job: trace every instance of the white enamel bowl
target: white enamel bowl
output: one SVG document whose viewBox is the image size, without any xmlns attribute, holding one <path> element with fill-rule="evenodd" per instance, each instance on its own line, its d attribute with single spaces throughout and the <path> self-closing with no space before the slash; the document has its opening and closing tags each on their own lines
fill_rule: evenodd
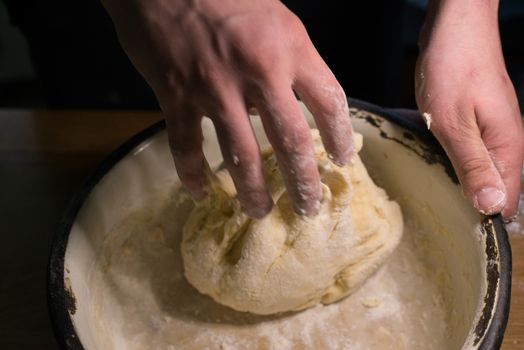
<svg viewBox="0 0 524 350">
<path fill-rule="evenodd" d="M 360 155 L 371 173 L 391 197 L 400 200 L 404 212 L 416 213 L 428 235 L 427 240 L 439 254 L 427 254 L 428 263 L 446 268 L 447 276 L 444 297 L 452 311 L 448 319 L 450 340 L 455 349 L 495 349 L 500 346 L 508 316 L 510 295 L 511 255 L 506 233 L 500 217 L 482 217 L 473 210 L 463 196 L 448 161 L 442 151 L 420 124 L 360 101 L 350 101 L 354 109 L 352 114 L 354 129 L 364 135 L 365 147 Z M 112 227 L 126 216 L 132 208 L 141 206 L 146 193 L 173 176 L 175 171 L 168 148 L 165 126 L 161 123 L 142 132 L 123 145 L 101 164 L 70 204 L 55 238 L 50 261 L 48 285 L 49 307 L 57 339 L 62 347 L 68 349 L 95 349 L 96 332 L 89 325 L 89 302 L 91 287 L 86 278 L 96 256 L 95 251 Z M 206 156 L 210 163 L 218 163 L 221 157 L 211 125 L 205 121 L 204 126 Z M 266 142 L 259 126 L 255 125 L 261 141 Z M 305 111 L 309 121 L 311 116 Z"/>
</svg>

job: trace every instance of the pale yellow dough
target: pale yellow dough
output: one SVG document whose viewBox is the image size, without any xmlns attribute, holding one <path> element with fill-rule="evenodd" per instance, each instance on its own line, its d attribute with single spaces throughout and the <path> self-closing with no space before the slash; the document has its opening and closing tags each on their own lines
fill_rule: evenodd
<svg viewBox="0 0 524 350">
<path fill-rule="evenodd" d="M 349 166 L 336 167 L 329 159 L 323 147 L 317 130 L 312 130 L 318 168 L 321 177 L 323 194 L 319 214 L 311 218 L 294 214 L 276 160 L 271 150 L 264 152 L 264 171 L 275 205 L 270 214 L 260 220 L 253 220 L 242 213 L 231 179 L 226 171 L 219 171 L 214 176 L 212 194 L 194 208 L 183 228 L 182 252 L 185 276 L 192 285 L 218 302 L 240 311 L 246 311 L 257 314 L 269 314 L 303 309 L 319 303 L 327 304 L 341 299 L 354 291 L 381 266 L 399 243 L 403 229 L 402 215 L 398 204 L 389 200 L 385 192 L 374 184 L 358 156 Z M 355 134 L 355 143 L 359 151 L 362 145 L 362 135 Z"/>
</svg>

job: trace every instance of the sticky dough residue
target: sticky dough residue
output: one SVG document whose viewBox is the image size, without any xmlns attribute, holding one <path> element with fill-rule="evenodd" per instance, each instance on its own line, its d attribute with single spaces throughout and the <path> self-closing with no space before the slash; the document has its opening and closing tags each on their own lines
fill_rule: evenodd
<svg viewBox="0 0 524 350">
<path fill-rule="evenodd" d="M 428 130 L 430 130 L 430 128 L 432 121 L 431 114 L 427 112 L 425 112 L 421 114 L 426 124 Z"/>
</svg>

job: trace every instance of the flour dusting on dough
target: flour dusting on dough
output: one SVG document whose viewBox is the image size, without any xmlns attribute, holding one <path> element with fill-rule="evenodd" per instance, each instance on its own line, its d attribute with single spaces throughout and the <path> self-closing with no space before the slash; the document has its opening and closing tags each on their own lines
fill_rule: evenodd
<svg viewBox="0 0 524 350">
<path fill-rule="evenodd" d="M 442 292 L 435 277 L 423 264 L 423 252 L 414 237 L 425 237 L 412 220 L 406 220 L 406 231 L 400 244 L 387 263 L 355 293 L 337 303 L 316 306 L 301 312 L 264 316 L 234 311 L 197 292 L 184 278 L 180 248 L 182 224 L 194 205 L 188 194 L 176 182 L 168 192 L 163 188 L 148 199 L 148 205 L 133 212 L 107 235 L 107 240 L 97 250 L 97 261 L 88 277 L 91 293 L 89 324 L 96 336 L 95 342 L 98 349 L 118 350 L 169 349 L 185 350 L 218 349 L 290 350 L 301 349 L 349 350 L 376 349 L 436 350 L 453 348 L 450 343 Z"/>
<path fill-rule="evenodd" d="M 266 152 L 263 161 L 263 171 L 275 204 L 268 216 L 258 220 L 252 219 L 244 214 L 238 200 L 229 194 L 233 189 L 219 180 L 227 174 L 226 170 L 221 170 L 213 182 L 213 192 L 193 210 L 183 228 L 182 252 L 186 278 L 197 289 L 220 303 L 239 311 L 246 311 L 264 315 L 305 309 L 319 303 L 327 304 L 337 301 L 353 292 L 383 264 L 396 247 L 401 238 L 403 227 L 402 216 L 398 204 L 389 200 L 385 192 L 374 184 L 357 155 L 353 164 L 339 167 L 332 164 L 323 146 L 318 130 L 312 130 L 316 161 L 322 184 L 322 201 L 318 203 L 318 214 L 312 218 L 295 214 L 287 193 L 284 179 L 280 173 L 276 157 L 270 150 Z M 299 195 L 305 196 L 310 190 L 299 183 L 298 188 Z M 362 146 L 362 135 L 355 134 L 355 145 Z"/>
</svg>

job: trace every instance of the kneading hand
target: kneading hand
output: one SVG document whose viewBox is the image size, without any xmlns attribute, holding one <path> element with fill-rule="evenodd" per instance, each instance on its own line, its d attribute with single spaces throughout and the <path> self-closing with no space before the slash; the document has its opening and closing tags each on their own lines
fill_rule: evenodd
<svg viewBox="0 0 524 350">
<path fill-rule="evenodd" d="M 432 119 L 431 130 L 447 152 L 458 175 L 465 194 L 479 211 L 485 214 L 493 214 L 501 212 L 505 219 L 511 219 L 517 212 L 520 189 L 520 180 L 524 151 L 524 140 L 519 108 L 514 89 L 506 71 L 500 44 L 497 19 L 497 1 L 482 1 L 445 0 L 430 2 L 430 14 L 421 35 L 421 54 L 417 63 L 416 78 L 417 103 L 421 113 L 429 113 Z"/>
<path fill-rule="evenodd" d="M 274 149 L 296 212 L 312 216 L 317 212 L 321 195 L 319 177 L 313 153 L 313 147 L 308 125 L 304 119 L 294 94 L 298 94 L 313 114 L 326 148 L 336 164 L 347 164 L 353 153 L 352 131 L 346 98 L 342 89 L 329 69 L 316 51 L 299 19 L 277 0 L 257 1 L 247 0 L 201 1 L 179 0 L 102 0 L 113 19 L 122 45 L 134 64 L 154 90 L 166 119 L 170 144 L 176 167 L 182 182 L 197 199 L 206 196 L 205 160 L 202 149 L 201 117 L 208 116 L 215 125 L 226 167 L 232 176 L 244 209 L 250 216 L 261 217 L 268 213 L 273 203 L 264 181 L 258 145 L 251 127 L 247 110 L 254 106 L 260 114 L 266 134 Z"/>
</svg>

